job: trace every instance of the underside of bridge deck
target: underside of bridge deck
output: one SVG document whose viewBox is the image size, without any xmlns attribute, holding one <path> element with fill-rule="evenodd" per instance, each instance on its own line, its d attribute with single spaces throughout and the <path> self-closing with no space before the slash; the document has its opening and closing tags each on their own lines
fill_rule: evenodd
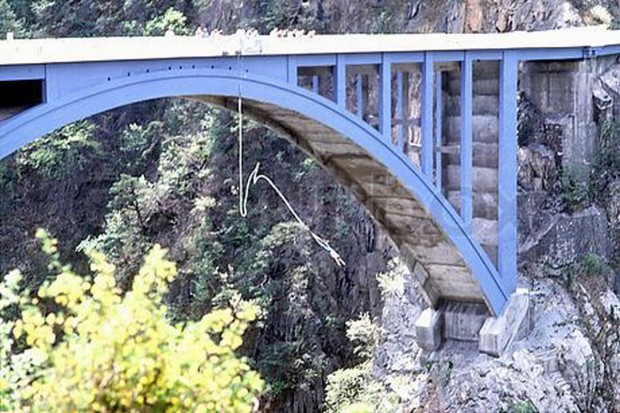
<svg viewBox="0 0 620 413">
<path fill-rule="evenodd" d="M 484 303 L 484 296 L 458 250 L 437 225 L 423 205 L 393 175 L 389 169 L 347 138 L 317 121 L 285 108 L 254 101 L 244 100 L 244 111 L 260 122 L 268 125 L 286 136 L 315 159 L 360 200 L 393 241 L 420 282 L 424 294 L 431 305 L 436 306 L 440 299 L 446 300 Z M 194 97 L 200 100 L 222 106 L 235 111 L 237 107 L 237 100 L 228 98 Z"/>
</svg>

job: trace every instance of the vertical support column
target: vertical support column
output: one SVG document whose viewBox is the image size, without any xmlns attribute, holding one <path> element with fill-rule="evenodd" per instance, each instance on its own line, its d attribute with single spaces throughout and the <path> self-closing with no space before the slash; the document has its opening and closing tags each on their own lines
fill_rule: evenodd
<svg viewBox="0 0 620 413">
<path fill-rule="evenodd" d="M 412 98 L 410 95 L 410 87 L 412 83 L 412 71 L 403 72 L 403 110 L 402 115 L 405 122 L 403 126 L 403 146 L 401 147 L 401 151 L 406 154 L 410 150 L 409 145 L 412 134 L 413 128 L 411 116 L 412 116 Z"/>
<path fill-rule="evenodd" d="M 401 121 L 396 125 L 397 141 L 397 146 L 400 152 L 404 150 L 404 106 L 403 102 L 404 98 L 403 93 L 403 71 L 398 71 L 396 75 L 396 107 L 395 109 L 396 113 L 395 117 Z"/>
<path fill-rule="evenodd" d="M 465 50 L 464 59 L 461 63 L 461 146 L 460 155 L 461 171 L 460 194 L 461 192 L 460 209 L 460 214 L 467 228 L 471 228 L 471 224 L 473 212 L 472 203 L 472 192 L 473 184 L 472 165 L 473 153 L 472 120 L 473 110 L 472 106 L 473 98 L 473 71 L 471 53 Z"/>
<path fill-rule="evenodd" d="M 44 91 L 44 101 L 49 102 L 58 98 L 61 97 L 63 89 L 64 89 L 62 83 L 62 78 L 59 74 L 59 66 L 55 65 L 45 64 L 45 78 L 43 83 Z"/>
<path fill-rule="evenodd" d="M 336 64 L 333 69 L 334 93 L 334 100 L 338 106 L 342 107 L 346 107 L 346 69 L 345 56 L 339 53 L 336 57 Z"/>
<path fill-rule="evenodd" d="M 317 75 L 313 75 L 312 78 L 312 91 L 317 94 L 319 93 L 319 76 Z"/>
<path fill-rule="evenodd" d="M 356 100 L 357 108 L 356 106 L 357 115 L 359 118 L 363 118 L 364 112 L 363 85 L 363 81 L 362 74 L 357 74 L 356 77 Z"/>
<path fill-rule="evenodd" d="M 421 103 L 421 164 L 422 172 L 428 177 L 432 179 L 433 169 L 433 158 L 434 154 L 433 135 L 433 95 L 434 73 L 434 57 L 432 52 L 424 52 L 424 61 L 422 65 L 422 80 Z"/>
<path fill-rule="evenodd" d="M 287 56 L 287 81 L 292 84 L 297 85 L 297 65 L 296 56 L 294 55 L 291 55 Z"/>
<path fill-rule="evenodd" d="M 507 295 L 515 291 L 517 283 L 517 169 L 517 118 L 518 70 L 518 59 L 514 51 L 504 51 L 500 66 L 500 105 L 499 120 L 500 124 L 499 135 L 499 185 L 498 226 L 499 230 L 498 263 L 500 276 L 503 282 L 504 289 Z"/>
<path fill-rule="evenodd" d="M 442 154 L 440 149 L 442 145 L 442 129 L 443 121 L 442 104 L 443 106 L 442 97 L 442 71 L 438 70 L 436 74 L 435 87 L 436 87 L 435 108 L 435 140 L 437 148 L 435 155 L 435 184 L 440 191 L 442 187 L 442 171 L 441 167 L 442 163 Z"/>
<path fill-rule="evenodd" d="M 391 123 L 392 119 L 391 110 L 392 87 L 391 82 L 392 78 L 391 73 L 391 64 L 390 55 L 387 53 L 382 53 L 381 63 L 379 72 L 379 83 L 380 87 L 379 100 L 379 130 L 386 140 L 391 141 Z"/>
</svg>

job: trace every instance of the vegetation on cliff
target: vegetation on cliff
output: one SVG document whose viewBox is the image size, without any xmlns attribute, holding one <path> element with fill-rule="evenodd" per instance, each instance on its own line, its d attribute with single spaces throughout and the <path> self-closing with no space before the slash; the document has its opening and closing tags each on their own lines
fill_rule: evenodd
<svg viewBox="0 0 620 413">
<path fill-rule="evenodd" d="M 5 316 L 0 325 L 0 411 L 46 412 L 79 411 L 109 412 L 122 411 L 145 411 L 174 412 L 184 410 L 196 412 L 224 411 L 231 412 L 251 412 L 263 387 L 262 379 L 235 352 L 242 344 L 242 337 L 249 323 L 255 319 L 256 307 L 239 300 L 234 307 L 214 310 L 195 321 L 172 324 L 163 298 L 177 273 L 176 265 L 164 259 L 165 251 L 158 246 L 153 247 L 144 259 L 144 263 L 133 279 L 131 289 L 124 293 L 117 285 L 115 267 L 107 262 L 104 255 L 92 250 L 87 253 L 94 277 L 75 274 L 70 267 L 60 263 L 56 241 L 39 230 L 44 250 L 50 257 L 49 267 L 53 277 L 30 295 L 19 285 L 23 277 L 19 271 L 9 273 L 0 284 L 0 308 Z"/>
<path fill-rule="evenodd" d="M 265 380 L 262 406 L 270 411 L 313 411 L 323 408 L 334 411 L 390 410 L 397 399 L 375 378 L 372 368 L 373 323 L 380 314 L 381 299 L 374 273 L 382 270 L 392 252 L 367 214 L 310 160 L 272 132 L 252 122 L 244 126 L 246 163 L 261 162 L 265 172 L 276 181 L 310 226 L 326 236 L 350 265 L 337 269 L 300 226 L 296 224 L 274 194 L 259 186 L 250 195 L 249 217 L 242 219 L 237 209 L 235 115 L 194 102 L 166 99 L 113 110 L 54 132 L 0 163 L 0 275 L 18 267 L 23 275 L 20 286 L 34 292 L 58 282 L 47 278 L 48 258 L 31 239 L 37 226 L 49 228 L 60 240 L 58 255 L 78 274 L 90 274 L 91 259 L 84 252 L 99 249 L 115 269 L 111 288 L 118 289 L 121 302 L 132 291 L 144 259 L 157 243 L 167 248 L 170 259 L 178 264 L 178 273 L 160 303 L 166 307 L 165 317 L 155 305 L 157 329 L 197 325 L 216 314 L 233 324 L 236 311 L 221 313 L 221 308 L 234 308 L 240 302 L 253 302 L 259 309 L 232 361 L 247 374 L 245 363 Z M 0 35 L 12 30 L 17 37 L 125 35 L 160 35 L 169 29 L 179 34 L 191 34 L 199 27 L 233 32 L 239 28 L 256 28 L 266 34 L 271 28 L 316 30 L 322 32 L 450 31 L 463 20 L 461 1 L 448 1 L 439 9 L 421 1 L 302 1 L 108 0 L 102 1 L 0 0 Z M 568 170 L 559 183 L 564 211 L 579 211 L 592 202 L 594 187 L 597 197 L 605 194 L 617 176 L 601 175 L 597 183 L 578 181 Z M 526 16 L 528 22 L 541 17 L 524 5 L 499 11 L 496 5 L 473 15 L 481 17 L 476 30 L 528 29 L 518 16 Z M 610 140 L 596 167 L 618 171 L 617 142 Z M 597 22 L 607 18 L 592 1 L 574 1 Z M 29 345 L 24 331 L 12 349 L 20 354 Z M 252 379 L 242 406 L 263 386 Z M 564 10 L 541 2 L 545 17 Z M 50 378 L 59 372 L 49 365 L 37 371 Z M 40 308 L 43 319 L 58 309 Z M 598 261 L 589 259 L 585 268 L 597 269 Z M 175 342 L 158 341 L 153 342 L 175 349 Z M 49 321 L 59 330 L 66 319 Z M 473 7 L 483 8 L 486 2 L 472 1 Z M 240 321 L 239 337 L 248 319 Z M 54 343 L 63 343 L 60 335 L 54 335 Z M 5 282 L 16 282 L 15 272 Z M 44 338 L 52 340 L 46 327 Z"/>
</svg>

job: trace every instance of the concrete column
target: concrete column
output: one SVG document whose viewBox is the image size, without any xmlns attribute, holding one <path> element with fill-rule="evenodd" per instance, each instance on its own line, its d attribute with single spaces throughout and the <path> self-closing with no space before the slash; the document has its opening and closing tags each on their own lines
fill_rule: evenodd
<svg viewBox="0 0 620 413">
<path fill-rule="evenodd" d="M 440 312 L 431 308 L 426 308 L 421 314 L 416 321 L 415 325 L 416 333 L 416 340 L 419 347 L 425 350 L 433 351 L 438 349 L 440 347 L 442 339 L 442 316 Z"/>
<path fill-rule="evenodd" d="M 479 351 L 495 356 L 500 356 L 513 340 L 520 337 L 529 331 L 529 319 L 528 315 L 530 310 L 529 299 L 529 291 L 525 289 L 518 289 L 510 298 L 510 299 L 503 311 L 498 317 L 492 317 L 486 320 L 480 331 Z"/>
</svg>

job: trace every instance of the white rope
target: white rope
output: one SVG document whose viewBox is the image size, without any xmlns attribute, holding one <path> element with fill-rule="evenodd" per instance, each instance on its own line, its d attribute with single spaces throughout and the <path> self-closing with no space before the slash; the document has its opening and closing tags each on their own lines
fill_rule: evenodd
<svg viewBox="0 0 620 413">
<path fill-rule="evenodd" d="M 297 213 L 285 196 L 272 180 L 259 172 L 260 166 L 258 162 L 249 176 L 247 181 L 244 186 L 243 169 L 243 116 L 242 89 L 243 77 L 245 76 L 242 65 L 243 36 L 240 36 L 240 41 L 238 57 L 239 76 L 238 91 L 238 145 L 239 149 L 238 154 L 239 182 L 239 211 L 241 216 L 245 218 L 248 214 L 248 209 L 247 207 L 250 188 L 261 180 L 265 181 L 277 194 L 298 223 L 307 231 L 318 245 L 330 254 L 330 256 L 339 267 L 345 266 L 345 262 L 337 251 L 330 245 L 328 241 L 312 231 Z"/>
</svg>

